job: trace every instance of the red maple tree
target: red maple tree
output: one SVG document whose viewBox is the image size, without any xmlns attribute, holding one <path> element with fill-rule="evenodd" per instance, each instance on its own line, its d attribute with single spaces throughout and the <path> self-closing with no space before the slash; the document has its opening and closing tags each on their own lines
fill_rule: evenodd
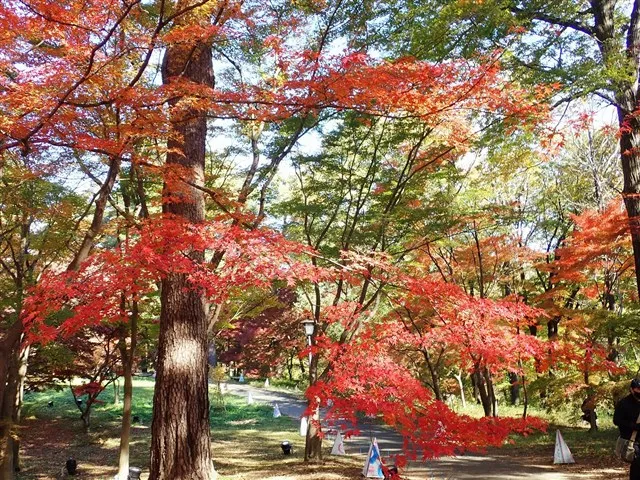
<svg viewBox="0 0 640 480">
<path fill-rule="evenodd" d="M 42 279 L 23 318 L 30 342 L 58 334 L 46 321 L 47 314 L 63 305 L 72 305 L 75 315 L 58 329 L 66 333 L 105 319 L 126 321 L 128 313 L 121 308 L 121 296 L 139 301 L 161 281 L 162 303 L 158 379 L 154 408 L 151 479 L 171 476 L 194 479 L 214 477 L 210 459 L 206 388 L 206 316 L 202 298 L 221 303 L 234 286 L 246 284 L 265 286 L 275 279 L 317 278 L 314 268 L 291 262 L 289 255 L 301 249 L 254 227 L 263 219 L 243 212 L 248 190 L 243 189 L 236 197 L 204 187 L 207 117 L 276 122 L 296 116 L 311 118 L 323 110 L 351 110 L 388 117 L 414 117 L 440 133 L 444 145 L 432 153 L 444 159 L 450 151 L 464 152 L 473 134 L 472 114 L 488 111 L 515 129 L 545 114 L 533 95 L 501 74 L 498 57 L 434 64 L 406 58 L 388 62 L 350 49 L 338 55 L 316 48 L 290 41 L 311 25 L 304 8 L 294 8 L 285 22 L 276 11 L 264 13 L 259 2 L 217 2 L 181 0 L 162 2 L 157 10 L 135 0 L 106 3 L 96 0 L 70 1 L 62 5 L 51 0 L 5 1 L 0 6 L 0 70 L 0 151 L 52 159 L 60 149 L 102 157 L 110 167 L 109 181 L 104 183 L 103 194 L 112 186 L 123 163 L 151 175 L 160 174 L 164 183 L 161 201 L 164 218 L 155 218 L 140 230 L 140 239 L 119 250 L 101 252 L 79 267 L 100 229 L 102 215 L 95 215 L 95 226 L 87 236 L 72 272 Z M 215 87 L 211 48 L 237 38 L 259 25 L 275 33 L 266 38 L 264 55 L 273 66 L 271 74 L 254 76 L 256 80 Z M 205 212 L 205 193 L 224 214 L 221 222 L 207 222 Z M 163 48 L 162 85 L 154 81 L 153 56 Z M 185 420 L 171 415 L 176 405 L 190 400 L 194 406 Z M 162 439 L 176 438 L 175 429 L 187 429 L 179 445 Z M 420 169 L 434 162 L 430 157 L 414 167 Z M 328 16 L 333 7 L 325 4 L 318 8 Z M 49 170 L 60 167 L 53 161 L 42 167 Z M 95 208 L 104 210 L 107 194 Z M 197 450 L 192 462 L 182 461 Z M 190 368 L 181 368 L 180 361 L 189 362 Z"/>
</svg>

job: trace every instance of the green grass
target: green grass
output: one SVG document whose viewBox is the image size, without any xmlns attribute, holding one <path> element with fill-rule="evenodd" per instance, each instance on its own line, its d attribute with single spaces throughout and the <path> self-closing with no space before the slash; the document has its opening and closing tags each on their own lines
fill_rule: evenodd
<svg viewBox="0 0 640 480">
<path fill-rule="evenodd" d="M 48 390 L 41 392 L 25 393 L 23 412 L 23 418 L 34 417 L 40 419 L 80 419 L 80 411 L 74 402 L 73 397 L 68 386 L 56 390 Z M 98 396 L 99 403 L 95 403 L 92 407 L 92 429 L 100 429 L 114 422 L 120 422 L 122 413 L 122 387 L 121 392 L 120 403 L 114 404 L 114 390 L 111 385 Z M 141 377 L 133 380 L 134 392 L 132 414 L 140 417 L 140 423 L 150 424 L 152 416 L 153 394 L 155 384 L 154 379 Z M 48 406 L 48 401 L 53 401 L 53 406 Z"/>
<path fill-rule="evenodd" d="M 541 418 L 548 422 L 548 428 L 546 433 L 537 433 L 526 436 L 511 436 L 511 443 L 506 444 L 504 448 L 513 450 L 554 449 L 556 430 L 560 430 L 563 437 L 570 448 L 574 456 L 584 458 L 590 457 L 603 458 L 608 458 L 612 456 L 613 448 L 619 432 L 612 422 L 612 412 L 602 408 L 598 409 L 598 431 L 590 433 L 588 429 L 589 425 L 580 418 L 582 412 L 573 406 L 566 408 L 559 408 L 551 411 L 530 405 L 527 410 L 528 415 Z M 480 418 L 484 415 L 482 406 L 471 401 L 463 409 L 459 403 L 453 405 L 453 409 L 458 413 Z M 521 418 L 523 411 L 523 406 L 499 405 L 499 413 L 500 417 L 512 417 Z"/>
<path fill-rule="evenodd" d="M 91 431 L 87 434 L 83 430 L 79 412 L 67 385 L 65 389 L 26 394 L 23 415 L 25 426 L 23 432 L 26 468 L 18 476 L 19 480 L 56 479 L 52 465 L 59 465 L 61 456 L 73 451 L 82 462 L 88 476 L 82 478 L 103 479 L 113 477 L 117 460 L 122 404 L 113 404 L 113 388 L 108 388 L 100 396 L 101 403 L 94 406 Z M 219 397 L 213 385 L 210 390 L 210 417 L 215 464 L 225 480 L 260 480 L 280 468 L 295 470 L 301 479 L 307 479 L 305 471 L 300 465 L 305 439 L 299 436 L 297 420 L 287 417 L 273 418 L 272 406 L 259 404 L 247 405 L 244 398 L 231 395 Z M 515 437 L 513 443 L 505 447 L 507 452 L 526 456 L 533 452 L 543 452 L 543 459 L 552 455 L 556 428 L 560 429 L 576 459 L 599 459 L 612 458 L 612 450 L 617 434 L 607 411 L 599 412 L 600 431 L 591 434 L 579 418 L 580 411 L 556 411 L 553 416 L 542 410 L 531 408 L 529 414 L 545 418 L 550 424 L 548 432 L 524 437 Z M 148 471 L 154 378 L 135 378 L 134 383 L 134 397 L 133 414 L 140 419 L 135 423 L 131 443 L 131 463 Z M 357 478 L 360 463 L 358 459 L 334 459 L 329 467 L 335 469 L 336 478 Z M 474 403 L 469 403 L 465 409 L 455 408 L 459 413 L 476 416 L 482 416 L 482 409 Z M 279 445 L 284 439 L 293 443 L 294 455 L 285 458 L 282 454 Z M 500 415 L 519 417 L 522 413 L 522 407 L 500 407 Z"/>
<path fill-rule="evenodd" d="M 549 448 L 554 445 L 555 441 L 556 430 L 560 430 L 565 441 L 569 446 L 574 456 L 583 458 L 594 457 L 605 458 L 610 457 L 613 453 L 613 448 L 619 432 L 614 428 L 601 428 L 596 432 L 589 432 L 587 428 L 572 427 L 564 425 L 560 425 L 550 424 L 547 433 L 538 433 L 523 437 L 519 436 L 514 438 L 514 444 L 505 446 L 506 449 L 514 448 L 516 449 Z"/>
<path fill-rule="evenodd" d="M 228 430 L 230 431 L 237 430 L 233 425 L 250 424 L 257 430 L 270 430 L 268 429 L 280 430 L 288 428 L 296 429 L 297 423 L 292 418 L 284 416 L 277 418 L 273 418 L 273 407 L 270 405 L 258 404 L 246 405 L 246 398 L 229 395 L 224 397 L 224 406 L 218 403 L 212 402 L 210 420 L 211 424 L 211 428 L 217 432 Z"/>
<path fill-rule="evenodd" d="M 99 397 L 100 403 L 93 405 L 90 433 L 84 432 L 79 412 L 68 386 L 61 389 L 26 394 L 23 412 L 24 424 L 22 428 L 24 469 L 17 478 L 21 480 L 57 479 L 62 463 L 67 456 L 76 456 L 85 470 L 82 478 L 102 479 L 112 478 L 116 470 L 121 423 L 122 404 L 113 404 L 114 393 L 112 388 L 107 388 Z M 259 404 L 247 405 L 245 398 L 228 395 L 221 399 L 217 394 L 215 387 L 210 387 L 210 416 L 212 436 L 212 447 L 216 453 L 216 466 L 226 471 L 247 473 L 251 469 L 259 469 L 262 462 L 270 465 L 281 461 L 283 456 L 279 446 L 281 441 L 288 440 L 293 443 L 295 454 L 288 461 L 299 462 L 304 440 L 298 434 L 298 424 L 296 420 L 286 417 L 273 418 L 272 406 Z M 131 440 L 131 464 L 139 466 L 148 471 L 154 383 L 153 378 L 135 378 L 132 414 L 140 418 L 134 423 Z"/>
<path fill-rule="evenodd" d="M 273 418 L 273 406 L 259 404 L 247 405 L 244 398 L 226 394 L 222 402 L 216 393 L 215 387 L 210 386 L 210 414 L 211 428 L 217 431 L 234 430 L 234 425 L 239 425 L 243 421 L 251 419 L 254 424 L 262 429 L 288 427 L 296 428 L 296 422 L 287 417 Z M 80 417 L 80 412 L 74 403 L 73 397 L 68 387 L 58 390 L 49 390 L 41 392 L 25 394 L 23 413 L 24 418 L 33 417 L 39 419 L 75 419 Z M 114 389 L 109 387 L 98 396 L 99 403 L 94 404 L 92 408 L 92 429 L 97 430 L 121 421 L 122 413 L 122 403 L 114 404 Z M 153 397 L 155 382 L 153 378 L 136 378 L 133 383 L 134 389 L 132 415 L 139 418 L 139 424 L 150 425 L 152 419 Z M 53 406 L 48 406 L 48 401 L 53 401 Z"/>
</svg>

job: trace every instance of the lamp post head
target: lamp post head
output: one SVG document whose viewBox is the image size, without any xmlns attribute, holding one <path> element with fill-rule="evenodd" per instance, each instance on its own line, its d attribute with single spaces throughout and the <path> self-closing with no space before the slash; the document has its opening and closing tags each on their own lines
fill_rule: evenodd
<svg viewBox="0 0 640 480">
<path fill-rule="evenodd" d="M 311 337 L 314 333 L 315 327 L 315 322 L 312 320 L 305 320 L 301 322 L 304 329 L 305 334 L 307 337 Z"/>
</svg>

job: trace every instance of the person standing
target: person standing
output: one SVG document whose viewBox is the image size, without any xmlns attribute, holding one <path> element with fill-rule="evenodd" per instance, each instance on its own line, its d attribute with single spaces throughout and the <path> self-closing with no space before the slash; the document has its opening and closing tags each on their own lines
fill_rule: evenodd
<svg viewBox="0 0 640 480">
<path fill-rule="evenodd" d="M 640 424 L 638 420 L 640 413 L 640 379 L 635 378 L 631 381 L 630 388 L 630 393 L 619 401 L 615 406 L 613 422 L 618 428 L 622 438 L 629 440 L 633 432 L 640 430 Z M 640 480 L 640 449 L 638 443 L 634 443 L 636 453 L 635 458 L 630 467 L 630 480 Z"/>
</svg>

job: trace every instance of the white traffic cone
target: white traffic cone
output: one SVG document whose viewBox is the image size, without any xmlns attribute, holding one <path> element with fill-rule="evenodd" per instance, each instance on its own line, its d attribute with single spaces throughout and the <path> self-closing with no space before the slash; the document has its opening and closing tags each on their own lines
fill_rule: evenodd
<svg viewBox="0 0 640 480">
<path fill-rule="evenodd" d="M 332 455 L 345 455 L 344 443 L 343 438 L 340 432 L 338 432 L 334 441 L 334 443 L 331 452 Z"/>
<path fill-rule="evenodd" d="M 554 464 L 567 464 L 576 463 L 572 455 L 559 430 L 556 430 L 556 434 L 554 454 Z"/>
</svg>

